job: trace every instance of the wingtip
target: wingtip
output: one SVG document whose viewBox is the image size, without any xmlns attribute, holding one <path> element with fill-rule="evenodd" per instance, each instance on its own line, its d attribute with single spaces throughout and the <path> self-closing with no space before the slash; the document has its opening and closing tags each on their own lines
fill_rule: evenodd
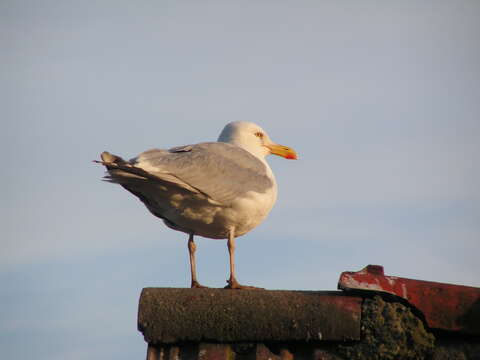
<svg viewBox="0 0 480 360">
<path fill-rule="evenodd" d="M 103 151 L 100 156 L 104 163 L 105 162 L 114 162 L 117 157 L 114 155 L 106 151 Z"/>
<path fill-rule="evenodd" d="M 113 164 L 122 165 L 127 163 L 124 159 L 120 157 L 110 153 L 106 151 L 105 151 L 100 154 L 102 160 L 101 163 L 106 164 Z"/>
</svg>

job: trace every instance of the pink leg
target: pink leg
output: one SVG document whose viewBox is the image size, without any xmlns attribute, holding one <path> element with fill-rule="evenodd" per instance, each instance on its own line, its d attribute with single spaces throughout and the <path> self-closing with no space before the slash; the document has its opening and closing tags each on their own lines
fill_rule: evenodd
<svg viewBox="0 0 480 360">
<path fill-rule="evenodd" d="M 197 280 L 196 273 L 196 262 L 195 257 L 196 245 L 194 241 L 194 237 L 193 234 L 189 234 L 188 247 L 190 260 L 191 274 L 191 288 L 204 288 L 205 286 L 200 285 Z"/>
<path fill-rule="evenodd" d="M 228 285 L 224 288 L 233 289 L 263 289 L 251 286 L 247 286 L 239 284 L 237 280 L 236 281 L 235 271 L 234 252 L 235 254 L 235 241 L 234 230 L 232 229 L 229 234 L 229 237 L 227 243 L 229 253 L 230 265 L 230 275 L 229 280 L 227 280 Z"/>
</svg>

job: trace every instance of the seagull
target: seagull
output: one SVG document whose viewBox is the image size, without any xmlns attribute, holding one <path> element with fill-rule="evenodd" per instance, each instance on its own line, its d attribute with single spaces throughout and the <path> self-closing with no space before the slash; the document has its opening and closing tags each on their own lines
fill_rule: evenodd
<svg viewBox="0 0 480 360">
<path fill-rule="evenodd" d="M 100 161 L 94 161 L 105 166 L 107 170 L 106 181 L 118 184 L 140 199 L 152 214 L 162 219 L 169 228 L 188 234 L 188 246 L 191 275 L 191 288 L 204 288 L 197 280 L 194 235 L 214 239 L 227 239 L 230 267 L 230 275 L 225 288 L 236 289 L 255 288 L 239 284 L 236 278 L 234 257 L 235 249 L 235 238 L 243 235 L 255 228 L 266 218 L 277 198 L 277 184 L 273 173 L 265 158 L 269 153 L 289 159 L 297 159 L 297 154 L 292 148 L 274 143 L 261 127 L 251 122 L 238 121 L 227 124 L 221 132 L 217 142 L 206 142 L 167 149 L 151 149 L 128 161 L 108 152 L 102 152 Z"/>
</svg>

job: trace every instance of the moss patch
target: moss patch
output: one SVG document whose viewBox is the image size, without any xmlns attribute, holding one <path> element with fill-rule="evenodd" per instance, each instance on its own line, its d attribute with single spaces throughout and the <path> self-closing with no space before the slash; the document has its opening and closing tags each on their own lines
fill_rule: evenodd
<svg viewBox="0 0 480 360">
<path fill-rule="evenodd" d="M 362 338 L 361 342 L 351 346 L 339 345 L 339 353 L 349 359 L 362 359 L 375 360 L 414 359 L 418 360 L 427 358 L 433 352 L 435 337 L 425 329 L 422 321 L 413 314 L 409 308 L 400 303 L 391 303 L 384 301 L 380 296 L 376 296 L 372 299 L 365 299 L 362 309 Z"/>
</svg>

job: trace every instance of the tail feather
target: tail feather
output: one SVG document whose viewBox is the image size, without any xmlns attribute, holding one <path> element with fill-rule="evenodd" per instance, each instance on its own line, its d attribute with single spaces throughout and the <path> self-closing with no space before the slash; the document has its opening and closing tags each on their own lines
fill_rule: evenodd
<svg viewBox="0 0 480 360">
<path fill-rule="evenodd" d="M 106 151 L 105 151 L 101 153 L 101 158 L 104 163 L 108 163 L 121 164 L 126 164 L 127 162 L 123 159 L 120 157 L 110 153 Z"/>
<path fill-rule="evenodd" d="M 109 174 L 104 177 L 105 181 L 122 184 L 128 183 L 130 180 L 135 179 L 161 181 L 157 176 L 151 174 L 140 168 L 136 167 L 122 158 L 116 155 L 110 153 L 106 151 L 101 153 L 101 157 L 102 161 L 94 161 L 105 166 Z"/>
<path fill-rule="evenodd" d="M 120 157 L 105 151 L 101 153 L 101 161 L 95 160 L 94 162 L 104 165 L 107 169 L 107 173 L 103 178 L 104 181 L 118 184 L 136 196 L 153 212 L 155 208 L 155 203 L 150 200 L 148 195 L 144 194 L 144 191 L 152 191 L 151 186 L 160 186 L 162 190 L 166 191 L 164 183 L 161 179 L 126 161 Z M 155 213 L 155 215 L 161 217 L 159 214 Z M 150 182 L 146 182 L 146 180 L 151 180 Z"/>
<path fill-rule="evenodd" d="M 192 193 L 201 193 L 208 196 L 200 190 L 182 181 L 171 174 L 170 173 L 170 178 L 163 178 L 153 174 L 131 163 L 126 161 L 120 157 L 105 151 L 101 155 L 102 161 L 93 161 L 105 166 L 107 170 L 107 175 L 102 179 L 105 181 L 119 184 L 138 196 L 133 188 L 140 186 L 142 188 L 146 186 L 146 182 L 148 179 L 152 186 L 161 186 L 161 188 L 165 190 L 169 187 L 174 187 L 183 191 L 188 191 Z"/>
</svg>

